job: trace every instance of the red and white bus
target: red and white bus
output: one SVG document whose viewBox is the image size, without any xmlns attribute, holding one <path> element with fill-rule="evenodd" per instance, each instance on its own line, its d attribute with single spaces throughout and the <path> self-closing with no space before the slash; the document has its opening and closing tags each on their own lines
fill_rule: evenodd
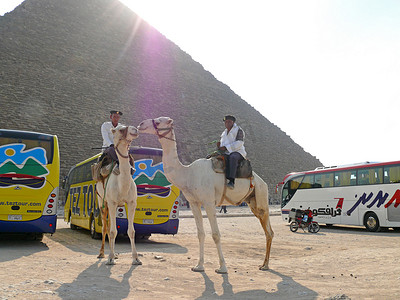
<svg viewBox="0 0 400 300">
<path fill-rule="evenodd" d="M 321 168 L 314 170 L 287 174 L 281 184 L 281 210 L 283 220 L 289 221 L 289 212 L 293 209 L 305 209 L 309 208 L 313 211 L 315 221 L 329 225 L 337 224 L 363 226 L 370 231 L 378 231 L 382 228 L 400 229 L 400 161 L 376 163 L 369 162 L 344 166 Z"/>
</svg>

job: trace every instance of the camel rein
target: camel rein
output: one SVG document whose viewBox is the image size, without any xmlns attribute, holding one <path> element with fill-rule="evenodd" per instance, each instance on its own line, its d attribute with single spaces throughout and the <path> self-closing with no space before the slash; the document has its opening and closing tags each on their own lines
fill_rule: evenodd
<svg viewBox="0 0 400 300">
<path fill-rule="evenodd" d="M 118 147 L 121 141 L 121 140 L 126 139 L 127 131 L 126 129 L 123 137 L 119 139 L 118 143 L 114 147 L 116 151 L 121 157 L 125 158 L 129 158 L 129 147 L 130 143 L 129 142 L 127 146 L 128 152 L 128 154 L 127 155 L 123 155 L 119 150 Z"/>
<path fill-rule="evenodd" d="M 114 146 L 114 147 L 116 151 L 120 156 L 124 158 L 128 158 L 129 156 L 129 150 L 128 151 L 128 154 L 127 155 L 123 155 L 119 150 L 118 148 L 119 142 L 118 142 L 116 146 Z M 129 149 L 129 144 L 128 143 L 128 150 Z M 118 140 L 120 141 L 122 140 Z"/>
<path fill-rule="evenodd" d="M 172 132 L 173 127 L 172 126 L 167 128 L 157 128 L 157 126 L 153 118 L 152 122 L 155 129 L 156 133 L 159 138 L 159 139 L 163 138 L 176 142 L 176 140 L 172 138 L 165 136 L 169 133 Z M 167 131 L 163 134 L 160 134 L 159 131 Z"/>
</svg>

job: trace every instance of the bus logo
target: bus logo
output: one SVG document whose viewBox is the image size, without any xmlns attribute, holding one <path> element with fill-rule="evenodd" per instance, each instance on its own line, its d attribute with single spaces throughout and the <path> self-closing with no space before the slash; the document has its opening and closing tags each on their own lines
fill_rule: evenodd
<svg viewBox="0 0 400 300">
<path fill-rule="evenodd" d="M 153 194 L 162 197 L 168 197 L 171 191 L 170 189 L 171 183 L 167 179 L 163 172 L 163 166 L 161 162 L 153 166 L 153 159 L 142 159 L 135 162 L 135 167 L 136 171 L 133 175 L 134 180 L 137 186 L 138 196 L 149 194 Z"/>
<path fill-rule="evenodd" d="M 45 183 L 45 177 L 50 173 L 46 167 L 47 161 L 45 149 L 38 147 L 24 151 L 26 144 L 8 144 L 6 145 L 0 146 L 0 188 L 10 187 L 16 185 L 16 189 L 22 185 L 30 188 L 37 189 L 41 188 Z"/>
<path fill-rule="evenodd" d="M 389 195 L 388 193 L 383 194 L 383 190 L 380 190 L 372 201 L 367 205 L 366 204 L 372 199 L 374 195 L 371 191 L 367 197 L 367 193 L 363 193 L 351 208 L 347 211 L 347 215 L 350 216 L 353 211 L 361 204 L 369 208 L 373 207 L 376 203 L 376 207 L 378 208 L 384 204 L 384 203 L 387 199 Z M 384 206 L 386 208 L 390 207 L 394 202 L 394 208 L 397 208 L 400 204 L 400 191 L 398 188 L 391 198 Z M 355 195 L 355 198 L 357 198 L 357 195 Z"/>
</svg>

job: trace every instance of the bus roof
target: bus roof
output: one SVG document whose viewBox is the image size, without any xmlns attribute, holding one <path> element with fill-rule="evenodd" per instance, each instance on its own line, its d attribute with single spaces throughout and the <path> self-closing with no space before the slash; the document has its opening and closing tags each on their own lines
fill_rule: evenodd
<svg viewBox="0 0 400 300">
<path fill-rule="evenodd" d="M 23 139 L 29 139 L 48 140 L 52 140 L 55 135 L 48 134 L 36 132 L 28 131 L 14 130 L 4 129 L 0 129 L 0 137 L 15 137 L 17 136 Z"/>
<path fill-rule="evenodd" d="M 162 156 L 162 149 L 156 148 L 147 147 L 137 146 L 132 146 L 134 147 L 130 147 L 129 152 L 131 154 L 143 154 L 157 156 Z M 83 161 L 76 164 L 73 168 L 77 166 L 79 166 L 92 161 L 95 159 L 96 159 L 102 154 L 100 153 L 97 154 Z"/>
<path fill-rule="evenodd" d="M 370 162 L 366 161 L 368 162 L 356 163 L 347 165 L 337 166 L 323 167 L 319 167 L 314 170 L 295 172 L 288 173 L 284 178 L 282 183 L 286 182 L 288 179 L 293 177 L 296 175 L 314 174 L 325 173 L 335 171 L 342 171 L 358 169 L 368 167 L 368 168 L 385 166 L 390 165 L 395 165 L 400 164 L 400 161 L 380 162 Z"/>
</svg>

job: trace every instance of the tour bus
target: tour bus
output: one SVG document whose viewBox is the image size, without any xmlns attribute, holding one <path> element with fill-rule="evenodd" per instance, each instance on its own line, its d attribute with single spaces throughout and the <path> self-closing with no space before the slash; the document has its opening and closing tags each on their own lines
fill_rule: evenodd
<svg viewBox="0 0 400 300">
<path fill-rule="evenodd" d="M 28 233 L 38 240 L 43 239 L 43 233 L 54 233 L 56 229 L 57 214 L 57 201 L 59 192 L 60 162 L 59 149 L 57 136 L 48 134 L 24 131 L 0 129 L 0 233 Z"/>
<path fill-rule="evenodd" d="M 180 189 L 168 182 L 164 173 L 162 161 L 162 149 L 143 147 L 131 147 L 128 152 L 133 156 L 136 172 L 132 175 L 137 187 L 138 196 L 134 222 L 134 226 L 136 233 L 136 237 L 148 238 L 152 233 L 169 234 L 176 234 L 178 230 L 179 220 Z M 75 229 L 78 227 L 90 230 L 91 238 L 100 238 L 102 230 L 100 211 L 98 206 L 97 195 L 95 187 L 96 183 L 92 178 L 91 169 L 91 165 L 96 162 L 101 153 L 88 159 L 79 163 L 71 168 L 65 180 L 65 187 L 66 192 L 64 214 L 65 221 L 70 223 L 70 228 Z M 128 226 L 127 213 L 127 207 L 117 207 L 117 229 L 119 234 L 126 234 Z"/>
<path fill-rule="evenodd" d="M 382 228 L 392 228 L 396 230 L 400 230 L 400 161 L 377 163 L 368 162 L 344 166 L 321 168 L 311 171 L 300 172 L 287 174 L 281 184 L 281 209 L 283 221 L 289 221 L 289 211 L 297 209 L 311 209 L 314 215 L 314 220 L 327 225 L 340 224 L 346 225 L 365 226 L 368 231 L 378 231 Z"/>
</svg>

